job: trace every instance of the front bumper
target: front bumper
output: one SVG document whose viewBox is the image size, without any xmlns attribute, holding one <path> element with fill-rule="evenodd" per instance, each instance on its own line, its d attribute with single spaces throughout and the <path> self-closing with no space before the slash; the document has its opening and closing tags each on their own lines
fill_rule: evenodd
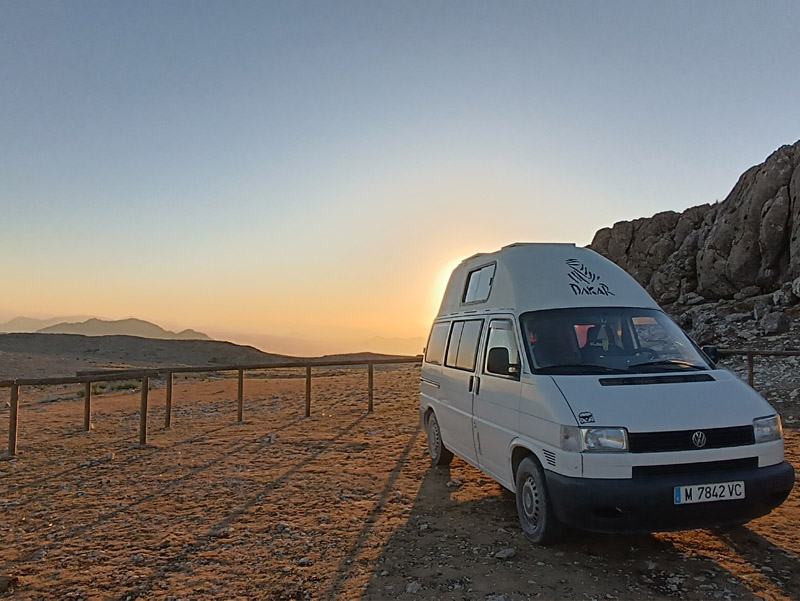
<svg viewBox="0 0 800 601">
<path fill-rule="evenodd" d="M 794 470 L 788 462 L 755 469 L 718 471 L 677 475 L 652 476 L 629 479 L 605 479 L 573 478 L 545 471 L 548 488 L 554 511 L 562 522 L 581 529 L 602 532 L 646 532 L 684 530 L 743 523 L 766 514 L 783 502 L 791 492 L 794 482 Z M 745 481 L 745 499 L 674 505 L 674 486 L 737 481 Z"/>
</svg>

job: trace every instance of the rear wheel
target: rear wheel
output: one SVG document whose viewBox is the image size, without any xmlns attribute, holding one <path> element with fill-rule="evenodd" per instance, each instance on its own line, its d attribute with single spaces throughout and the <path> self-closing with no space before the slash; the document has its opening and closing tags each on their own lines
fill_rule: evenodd
<svg viewBox="0 0 800 601">
<path fill-rule="evenodd" d="M 520 524 L 526 537 L 535 544 L 546 545 L 556 542 L 562 535 L 562 527 L 553 510 L 547 489 L 543 470 L 535 458 L 529 456 L 522 460 L 516 474 L 516 502 Z"/>
<path fill-rule="evenodd" d="M 453 453 L 445 447 L 442 441 L 441 432 L 435 413 L 431 412 L 428 416 L 426 422 L 427 443 L 432 465 L 447 465 L 453 460 Z"/>
</svg>

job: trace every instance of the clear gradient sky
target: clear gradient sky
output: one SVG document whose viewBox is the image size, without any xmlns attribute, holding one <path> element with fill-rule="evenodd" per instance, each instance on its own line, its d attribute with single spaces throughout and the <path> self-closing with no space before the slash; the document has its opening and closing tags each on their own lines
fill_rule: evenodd
<svg viewBox="0 0 800 601">
<path fill-rule="evenodd" d="M 112 319 L 134 316 L 174 329 L 193 328 L 247 342 L 260 333 L 328 341 L 330 349 L 351 350 L 369 337 L 425 337 L 450 269 L 465 256 L 516 241 L 569 241 L 588 245 L 595 231 L 617 221 L 724 199 L 741 173 L 781 145 L 800 139 L 800 62 L 797 47 L 800 7 L 798 1 L 576 2 L 363 1 L 359 2 L 0 1 L 0 321 L 17 316 L 95 315 Z"/>
</svg>

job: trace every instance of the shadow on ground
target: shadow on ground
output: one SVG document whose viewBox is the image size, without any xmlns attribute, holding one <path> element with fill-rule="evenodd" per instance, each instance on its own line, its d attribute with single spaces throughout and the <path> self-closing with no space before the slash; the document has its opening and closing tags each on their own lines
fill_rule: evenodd
<svg viewBox="0 0 800 601">
<path fill-rule="evenodd" d="M 364 601 L 388 599 L 419 599 L 512 601 L 528 599 L 754 599 L 795 599 L 800 586 L 800 568 L 796 554 L 796 539 L 782 547 L 779 541 L 761 535 L 754 529 L 764 529 L 763 518 L 746 526 L 721 530 L 647 535 L 609 535 L 571 531 L 563 542 L 545 549 L 528 543 L 518 526 L 514 496 L 457 457 L 450 468 L 430 468 L 426 473 L 407 522 L 387 542 L 362 597 Z M 495 556 L 505 549 L 514 549 L 513 557 L 503 560 Z"/>
</svg>

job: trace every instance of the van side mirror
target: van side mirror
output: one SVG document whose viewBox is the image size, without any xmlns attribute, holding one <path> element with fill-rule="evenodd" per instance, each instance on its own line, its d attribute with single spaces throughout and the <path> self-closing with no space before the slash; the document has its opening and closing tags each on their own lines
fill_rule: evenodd
<svg viewBox="0 0 800 601">
<path fill-rule="evenodd" d="M 706 345 L 700 348 L 702 351 L 714 364 L 718 363 L 719 359 L 718 347 L 715 345 Z"/>
<path fill-rule="evenodd" d="M 487 368 L 489 372 L 504 375 L 510 375 L 509 353 L 507 348 L 503 347 L 496 347 L 489 350 Z"/>
</svg>

